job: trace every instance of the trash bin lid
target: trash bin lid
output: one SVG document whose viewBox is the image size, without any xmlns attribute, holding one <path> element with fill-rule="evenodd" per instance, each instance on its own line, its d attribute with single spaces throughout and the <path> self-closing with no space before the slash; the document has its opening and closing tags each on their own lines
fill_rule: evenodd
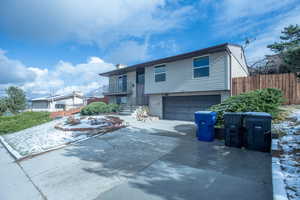
<svg viewBox="0 0 300 200">
<path fill-rule="evenodd" d="M 246 112 L 245 115 L 250 116 L 266 117 L 268 117 L 272 118 L 271 114 L 264 112 Z"/>
<path fill-rule="evenodd" d="M 245 113 L 243 112 L 225 112 L 224 115 L 245 115 Z"/>
<path fill-rule="evenodd" d="M 198 111 L 194 113 L 197 114 L 201 114 L 214 115 L 217 113 L 213 111 Z"/>
</svg>

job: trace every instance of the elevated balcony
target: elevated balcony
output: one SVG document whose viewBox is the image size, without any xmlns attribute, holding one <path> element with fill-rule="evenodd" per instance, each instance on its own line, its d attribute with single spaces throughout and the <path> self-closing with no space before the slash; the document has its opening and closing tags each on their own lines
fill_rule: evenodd
<svg viewBox="0 0 300 200">
<path fill-rule="evenodd" d="M 133 88 L 134 87 L 133 83 L 129 82 L 128 82 L 126 86 L 120 87 L 117 85 L 110 85 L 107 89 L 107 90 L 103 92 L 103 95 L 107 96 L 111 96 L 126 95 L 132 94 Z"/>
</svg>

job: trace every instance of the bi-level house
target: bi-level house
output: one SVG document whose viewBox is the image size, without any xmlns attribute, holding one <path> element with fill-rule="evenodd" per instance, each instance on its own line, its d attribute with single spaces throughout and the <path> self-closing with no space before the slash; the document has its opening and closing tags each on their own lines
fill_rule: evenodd
<svg viewBox="0 0 300 200">
<path fill-rule="evenodd" d="M 232 78 L 237 77 L 243 77 L 248 75 L 248 70 L 243 49 L 240 45 L 226 43 L 223 44 L 191 52 L 160 59 L 147 62 L 127 67 L 120 67 L 119 64 L 115 70 L 99 74 L 103 76 L 109 77 L 109 87 L 105 95 L 109 96 L 109 102 L 132 106 L 141 105 L 148 105 L 151 115 L 158 116 L 163 119 L 182 120 L 194 120 L 194 111 L 205 110 L 211 106 L 220 103 L 231 95 Z"/>
</svg>

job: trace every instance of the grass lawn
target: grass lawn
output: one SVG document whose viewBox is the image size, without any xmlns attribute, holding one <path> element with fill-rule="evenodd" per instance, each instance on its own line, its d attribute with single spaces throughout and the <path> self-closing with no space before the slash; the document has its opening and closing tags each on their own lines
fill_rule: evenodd
<svg viewBox="0 0 300 200">
<path fill-rule="evenodd" d="M 49 112 L 24 112 L 13 116 L 0 116 L 0 135 L 4 135 L 4 134 L 16 132 L 21 130 L 35 126 L 51 121 L 50 114 Z"/>
</svg>

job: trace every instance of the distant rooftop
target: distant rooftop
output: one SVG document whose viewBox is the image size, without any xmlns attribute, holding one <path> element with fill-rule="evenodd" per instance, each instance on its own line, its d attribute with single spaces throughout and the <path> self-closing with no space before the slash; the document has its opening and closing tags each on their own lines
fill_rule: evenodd
<svg viewBox="0 0 300 200">
<path fill-rule="evenodd" d="M 63 99 L 75 96 L 79 97 L 83 97 L 83 93 L 78 91 L 74 91 L 74 92 L 67 94 L 61 95 L 57 95 L 45 97 L 36 98 L 29 100 L 32 101 L 50 101 Z"/>
</svg>

